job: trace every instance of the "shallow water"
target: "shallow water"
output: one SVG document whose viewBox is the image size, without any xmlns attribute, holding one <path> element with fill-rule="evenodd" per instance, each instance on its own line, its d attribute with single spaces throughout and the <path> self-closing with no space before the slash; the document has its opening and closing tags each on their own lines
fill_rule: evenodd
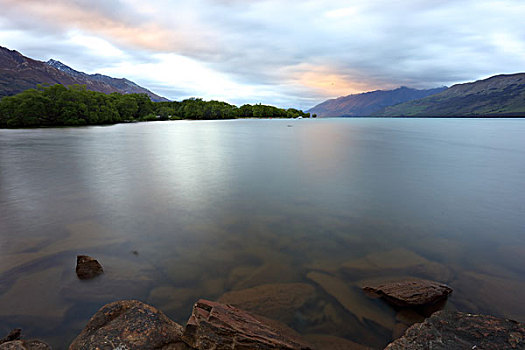
<svg viewBox="0 0 525 350">
<path fill-rule="evenodd" d="M 128 124 L 100 127 L 0 131 L 0 334 L 19 326 L 27 337 L 38 337 L 61 349 L 70 342 L 96 310 L 109 301 L 133 297 L 157 306 L 177 322 L 185 323 L 197 298 L 232 300 L 284 322 L 314 340 L 328 334 L 380 349 L 410 320 L 380 300 L 367 299 L 359 289 L 365 281 L 403 276 L 424 277 L 449 284 L 455 290 L 444 307 L 462 311 L 492 314 L 525 321 L 525 304 L 522 299 L 525 282 L 525 120 L 521 119 L 359 119 L 187 121 Z M 76 254 L 88 254 L 100 260 L 107 273 L 93 281 L 79 281 L 74 274 Z M 260 308 L 258 300 L 268 303 Z"/>
</svg>

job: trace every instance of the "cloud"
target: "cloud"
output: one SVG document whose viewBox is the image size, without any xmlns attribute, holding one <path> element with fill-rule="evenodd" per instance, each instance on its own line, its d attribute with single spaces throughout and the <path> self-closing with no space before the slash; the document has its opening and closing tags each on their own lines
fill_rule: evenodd
<svg viewBox="0 0 525 350">
<path fill-rule="evenodd" d="M 146 49 L 167 51 L 183 44 L 179 38 L 153 21 L 141 20 L 133 13 L 128 11 L 117 2 L 109 7 L 108 2 L 98 1 L 68 1 L 64 0 L 52 1 L 26 0 L 2 0 L 2 8 L 7 9 L 6 13 L 12 18 L 24 18 L 20 21 L 27 25 L 27 18 L 39 19 L 34 24 L 28 25 L 34 28 L 60 33 L 65 30 L 75 29 L 99 35 L 117 43 L 134 47 L 141 47 Z"/>
<path fill-rule="evenodd" d="M 306 108 L 329 97 L 375 89 L 393 88 L 404 85 L 422 88 L 446 85 L 483 78 L 493 74 L 525 71 L 525 27 L 521 24 L 525 13 L 525 3 L 518 0 L 465 0 L 461 1 L 423 0 L 390 1 L 382 0 L 357 1 L 267 0 L 195 0 L 191 2 L 167 0 L 72 1 L 0 0 L 0 40 L 29 55 L 62 59 L 77 69 L 95 70 L 122 75 L 157 86 L 170 97 L 178 99 L 183 91 L 200 96 L 213 96 L 231 101 L 245 101 L 281 104 Z"/>
</svg>

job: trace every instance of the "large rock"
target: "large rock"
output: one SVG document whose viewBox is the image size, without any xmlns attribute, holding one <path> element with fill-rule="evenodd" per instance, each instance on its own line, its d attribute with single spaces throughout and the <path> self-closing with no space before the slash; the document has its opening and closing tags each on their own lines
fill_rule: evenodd
<svg viewBox="0 0 525 350">
<path fill-rule="evenodd" d="M 136 300 L 125 300 L 111 303 L 104 306 L 92 317 L 84 329 L 75 339 L 70 346 L 69 350 L 84 350 L 97 349 L 102 350 L 119 348 L 128 350 L 141 349 L 176 348 L 180 344 L 183 327 L 168 318 L 160 311 L 153 307 Z"/>
<path fill-rule="evenodd" d="M 427 280 L 417 279 L 412 280 L 406 280 L 371 286 L 366 286 L 362 288 L 366 292 L 375 294 L 383 298 L 394 305 L 405 307 L 406 306 L 422 306 L 432 304 L 445 298 L 452 292 L 451 288 L 443 284 Z"/>
<path fill-rule="evenodd" d="M 494 350 L 502 349 L 525 349 L 525 324 L 514 321 L 491 316 L 477 315 L 451 311 L 438 311 L 422 323 L 415 324 L 406 331 L 405 335 L 388 345 L 385 350 L 424 350 L 428 349 L 437 350 L 488 349 Z"/>
<path fill-rule="evenodd" d="M 294 320 L 295 316 L 304 305 L 314 300 L 316 294 L 314 286 L 304 283 L 283 283 L 281 284 L 269 284 L 261 285 L 256 287 L 228 292 L 222 295 L 218 301 L 222 303 L 229 304 L 238 308 L 287 323 L 291 323 Z"/>
<path fill-rule="evenodd" d="M 47 344 L 38 340 L 16 340 L 12 341 L 6 342 L 0 345 L 0 350 L 51 350 L 51 347 Z"/>
<path fill-rule="evenodd" d="M 100 263 L 95 259 L 89 256 L 83 255 L 78 255 L 77 258 L 76 273 L 79 279 L 85 280 L 86 279 L 91 279 L 103 273 L 103 269 Z"/>
<path fill-rule="evenodd" d="M 233 349 L 237 350 L 260 349 L 311 349 L 309 345 L 295 334 L 284 327 L 280 328 L 275 323 L 232 306 L 200 299 L 194 306 L 192 314 L 185 328 L 183 335 L 183 340 L 192 347 L 201 350 L 209 350 Z"/>
</svg>

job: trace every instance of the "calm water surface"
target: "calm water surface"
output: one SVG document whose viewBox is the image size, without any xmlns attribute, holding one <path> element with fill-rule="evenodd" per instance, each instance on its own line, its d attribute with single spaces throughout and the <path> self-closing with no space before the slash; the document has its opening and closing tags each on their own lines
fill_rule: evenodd
<svg viewBox="0 0 525 350">
<path fill-rule="evenodd" d="M 389 342 L 409 319 L 380 300 L 366 298 L 359 289 L 364 283 L 401 276 L 423 277 L 447 283 L 455 290 L 444 307 L 468 312 L 487 313 L 525 321 L 525 120 L 433 119 L 362 119 L 189 121 L 128 124 L 100 127 L 0 131 L 0 337 L 14 327 L 23 328 L 25 336 L 42 338 L 57 348 L 64 348 L 83 327 L 91 315 L 107 302 L 130 297 L 153 304 L 182 324 L 188 319 L 193 302 L 200 298 L 250 304 L 255 311 L 284 322 L 314 340 L 322 333 L 378 348 Z M 107 273 L 92 281 L 78 281 L 74 272 L 77 253 L 98 257 Z M 267 305 L 255 307 L 263 299 Z"/>
</svg>

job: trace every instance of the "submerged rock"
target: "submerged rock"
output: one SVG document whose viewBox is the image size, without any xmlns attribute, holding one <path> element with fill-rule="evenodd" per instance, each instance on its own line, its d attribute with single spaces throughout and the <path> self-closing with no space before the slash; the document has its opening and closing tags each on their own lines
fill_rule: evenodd
<svg viewBox="0 0 525 350">
<path fill-rule="evenodd" d="M 335 336 L 330 335 L 318 334 L 311 334 L 304 337 L 314 345 L 316 350 L 372 350 L 372 348 L 356 343 L 346 339 Z"/>
<path fill-rule="evenodd" d="M 277 322 L 268 320 L 260 316 L 256 316 L 232 306 L 200 299 L 194 306 L 192 314 L 186 326 L 182 337 L 185 342 L 192 347 L 199 350 L 244 349 L 311 349 L 309 345 L 295 333 L 284 326 L 280 327 Z"/>
<path fill-rule="evenodd" d="M 396 320 L 402 323 L 410 326 L 414 324 L 415 323 L 419 323 L 425 321 L 425 317 L 419 313 L 413 310 L 408 308 L 406 308 L 399 310 L 396 314 Z"/>
<path fill-rule="evenodd" d="M 366 286 L 362 288 L 366 292 L 375 294 L 383 298 L 394 305 L 405 307 L 406 306 L 422 306 L 432 304 L 445 298 L 452 292 L 451 288 L 443 284 L 427 280 L 417 279 L 412 280 L 406 280 L 381 284 L 374 286 Z"/>
<path fill-rule="evenodd" d="M 525 322 L 525 303 L 523 298 L 525 287 L 525 281 L 516 279 L 497 277 L 491 275 L 478 273 L 471 271 L 458 271 L 458 277 L 453 283 L 455 291 L 454 303 L 461 309 L 467 309 L 480 314 L 492 314 L 516 320 L 521 322 Z"/>
<path fill-rule="evenodd" d="M 84 350 L 97 349 L 101 350 L 112 349 L 124 349 L 128 350 L 139 349 L 156 349 L 166 347 L 172 349 L 184 349 L 181 338 L 183 327 L 171 320 L 160 311 L 153 307 L 136 300 L 125 300 L 111 303 L 104 306 L 92 317 L 84 329 L 75 339 L 70 346 L 69 350 Z"/>
<path fill-rule="evenodd" d="M 401 337 L 405 334 L 405 332 L 409 327 L 408 325 L 401 323 L 397 323 L 394 327 L 392 333 L 392 339 L 397 339 Z"/>
<path fill-rule="evenodd" d="M 96 278 L 86 283 L 82 280 L 70 280 L 65 283 L 60 283 L 61 287 L 59 293 L 62 298 L 69 301 L 85 303 L 95 303 L 99 305 L 103 305 L 116 300 L 115 297 L 121 300 L 132 299 L 142 300 L 146 299 L 151 289 L 162 276 L 152 265 L 140 259 L 130 258 L 120 258 L 115 256 L 105 255 L 96 256 L 100 261 L 104 261 L 104 265 L 105 269 L 103 278 Z"/>
<path fill-rule="evenodd" d="M 36 243 L 37 249 L 31 249 L 36 251 L 28 252 L 27 242 L 23 242 L 24 252 L 2 255 L 2 264 L 0 264 L 0 275 L 13 269 L 35 264 L 44 265 L 50 260 L 63 253 L 75 251 L 78 247 L 78 242 L 82 242 L 82 247 L 87 250 L 102 246 L 106 248 L 115 245 L 122 245 L 126 240 L 122 236 L 103 226 L 95 222 L 86 221 L 71 224 L 66 226 L 69 235 L 65 238 L 54 241 L 46 245 L 48 239 L 43 240 Z"/>
<path fill-rule="evenodd" d="M 284 281 L 291 282 L 301 281 L 302 276 L 289 264 L 283 263 L 269 262 L 257 267 L 240 266 L 233 269 L 230 273 L 228 280 L 228 282 L 231 286 L 233 290 L 245 289 L 255 287 L 259 285 L 268 284 Z"/>
<path fill-rule="evenodd" d="M 63 271 L 63 267 L 58 266 L 43 270 L 25 273 L 20 276 L 0 298 L 0 319 L 10 319 L 23 320 L 41 329 L 52 329 L 58 326 L 62 321 L 70 306 L 70 304 L 66 302 L 60 297 L 52 286 L 60 285 Z M 45 318 L 45 322 L 39 321 Z"/>
<path fill-rule="evenodd" d="M 256 287 L 228 292 L 222 295 L 218 301 L 222 303 L 229 304 L 247 311 L 251 312 L 287 323 L 293 322 L 294 315 L 303 306 L 314 299 L 316 295 L 315 289 L 312 285 L 304 283 L 283 283 L 281 284 L 269 284 L 261 285 Z"/>
<path fill-rule="evenodd" d="M 14 340 L 0 344 L 0 350 L 51 350 L 51 347 L 47 344 L 38 340 Z"/>
<path fill-rule="evenodd" d="M 308 278 L 316 283 L 324 290 L 333 297 L 348 311 L 352 313 L 362 322 L 366 319 L 370 320 L 388 329 L 392 330 L 395 324 L 393 311 L 387 308 L 383 308 L 372 300 L 368 299 L 358 288 L 352 288 L 345 282 L 333 276 L 327 274 L 316 272 L 309 272 L 307 275 Z"/>
<path fill-rule="evenodd" d="M 95 259 L 89 256 L 83 255 L 78 255 L 77 258 L 76 273 L 79 279 L 91 279 L 103 273 L 103 269 L 99 262 Z"/>
<path fill-rule="evenodd" d="M 180 310 L 186 309 L 190 310 L 195 300 L 195 290 L 188 288 L 179 288 L 166 285 L 157 287 L 151 290 L 147 299 L 148 303 L 155 305 L 165 313 L 170 314 L 180 313 Z"/>
<path fill-rule="evenodd" d="M 342 264 L 342 270 L 350 275 L 357 276 L 363 275 L 368 277 L 375 276 L 393 276 L 403 274 L 407 274 L 419 277 L 433 279 L 441 281 L 449 281 L 452 277 L 452 271 L 442 264 L 430 261 L 414 252 L 404 248 L 398 248 L 387 251 L 371 253 L 361 258 L 349 261 Z"/>
<path fill-rule="evenodd" d="M 385 350 L 424 350 L 428 349 L 439 350 L 484 349 L 525 349 L 525 325 L 519 322 L 490 316 L 470 314 L 452 311 L 439 311 L 423 322 L 413 325 L 406 331 L 405 335 L 388 345 Z"/>
</svg>

